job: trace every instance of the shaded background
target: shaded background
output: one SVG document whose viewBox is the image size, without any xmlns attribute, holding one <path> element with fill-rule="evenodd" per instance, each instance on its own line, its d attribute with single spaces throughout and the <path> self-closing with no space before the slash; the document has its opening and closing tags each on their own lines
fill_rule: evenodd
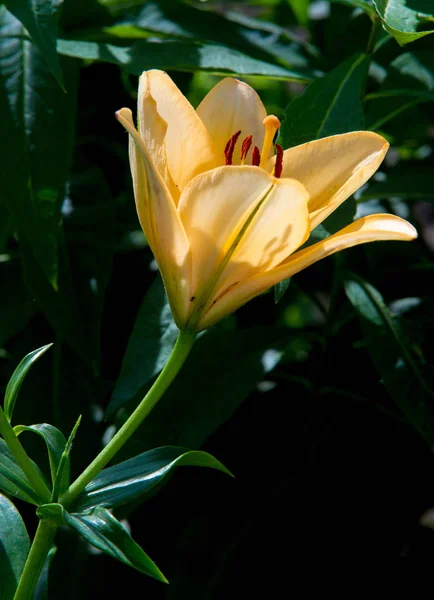
<svg viewBox="0 0 434 600">
<path fill-rule="evenodd" d="M 166 488 L 143 505 L 122 510 L 135 537 L 172 583 L 166 587 L 92 550 L 67 530 L 61 530 L 50 576 L 50 598 L 117 598 L 119 586 L 151 598 L 241 598 L 331 592 L 348 597 L 373 584 L 422 595 L 434 554 L 432 506 L 433 389 L 432 380 L 434 315 L 432 298 L 433 236 L 434 36 L 428 34 L 433 23 L 418 12 L 430 7 L 401 3 L 391 22 L 385 13 L 386 1 L 370 4 L 354 0 L 337 3 L 300 0 L 243 2 L 66 2 L 60 12 L 52 2 L 53 20 L 40 41 L 11 1 L 0 8 L 0 66 L 3 125 L 0 221 L 0 374 L 2 388 L 25 353 L 54 340 L 55 345 L 35 366 L 21 389 L 15 423 L 51 422 L 68 435 L 79 413 L 84 415 L 71 455 L 74 474 L 83 469 L 149 388 L 164 363 L 176 335 L 158 275 L 135 214 L 128 163 L 126 134 L 112 116 L 122 106 L 134 107 L 138 73 L 152 67 L 166 69 L 195 106 L 223 74 L 241 77 L 256 88 L 269 111 L 284 119 L 279 138 L 284 148 L 328 135 L 364 128 L 380 132 L 392 145 L 378 175 L 312 234 L 314 241 L 338 230 L 354 217 L 373 212 L 392 212 L 413 221 L 421 236 L 412 244 L 378 243 L 345 251 L 298 274 L 291 282 L 256 299 L 200 337 L 181 375 L 119 457 L 124 459 L 159 445 L 172 444 L 204 449 L 217 456 L 235 475 L 234 481 L 218 472 L 189 468 L 179 469 Z M 32 457 L 45 461 L 43 441 L 22 438 Z M 34 511 L 17 501 L 31 534 L 36 526 Z M 58 55 L 54 52 L 52 35 L 58 18 Z M 52 73 L 67 88 L 65 95 Z"/>
</svg>

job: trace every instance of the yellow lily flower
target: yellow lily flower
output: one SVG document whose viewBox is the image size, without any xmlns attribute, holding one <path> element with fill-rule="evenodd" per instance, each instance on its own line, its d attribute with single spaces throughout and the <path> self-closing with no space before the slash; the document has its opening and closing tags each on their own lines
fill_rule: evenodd
<svg viewBox="0 0 434 600">
<path fill-rule="evenodd" d="M 175 320 L 179 328 L 203 330 L 235 310 L 250 299 L 315 262 L 345 248 L 376 240 L 411 240 L 418 236 L 413 226 L 401 218 L 387 214 L 371 215 L 358 220 L 326 239 L 296 252 L 309 236 L 311 231 L 373 175 L 389 149 L 386 140 L 373 132 L 360 131 L 319 139 L 284 151 L 277 145 L 274 157 L 273 138 L 280 124 L 276 117 L 267 115 L 259 96 L 249 85 L 232 78 L 223 79 L 208 94 L 195 110 L 166 73 L 151 69 L 140 76 L 138 99 L 138 132 L 134 125 L 131 110 L 124 108 L 117 112 L 117 118 L 130 134 L 130 161 L 139 220 L 159 266 Z M 241 131 L 244 141 L 237 143 Z"/>
</svg>

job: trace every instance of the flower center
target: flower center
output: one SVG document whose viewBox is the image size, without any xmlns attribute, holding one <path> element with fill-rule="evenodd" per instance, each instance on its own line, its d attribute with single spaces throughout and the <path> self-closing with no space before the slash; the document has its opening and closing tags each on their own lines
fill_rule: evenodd
<svg viewBox="0 0 434 600">
<path fill-rule="evenodd" d="M 274 137 L 280 126 L 280 121 L 275 115 L 268 115 L 263 122 L 265 129 L 265 135 L 261 152 L 257 146 L 253 148 L 251 161 L 253 166 L 260 166 L 264 168 L 267 162 L 273 143 Z M 234 150 L 242 130 L 237 130 L 226 143 L 224 151 L 226 165 L 232 165 Z M 283 166 L 283 149 L 279 144 L 275 144 L 276 155 L 276 159 L 273 173 L 276 178 L 280 178 Z M 241 165 L 244 165 L 249 151 L 252 145 L 253 139 L 252 135 L 248 135 L 242 142 L 241 151 Z"/>
</svg>

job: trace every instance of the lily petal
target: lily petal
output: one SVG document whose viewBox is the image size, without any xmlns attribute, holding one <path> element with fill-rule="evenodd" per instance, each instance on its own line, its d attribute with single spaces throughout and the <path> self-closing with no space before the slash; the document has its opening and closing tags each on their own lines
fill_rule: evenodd
<svg viewBox="0 0 434 600">
<path fill-rule="evenodd" d="M 271 270 L 278 265 L 304 243 L 309 236 L 310 231 L 308 205 L 309 196 L 304 186 L 294 179 L 274 179 L 274 185 L 249 225 L 219 278 L 213 298 L 213 303 L 221 295 L 241 281 L 245 281 L 259 273 Z"/>
<path fill-rule="evenodd" d="M 228 253 L 233 251 L 233 245 L 253 210 L 273 188 L 275 179 L 263 170 L 256 167 L 246 166 L 242 167 L 228 166 L 218 168 L 197 177 L 184 189 L 179 202 L 178 210 L 190 244 L 192 256 L 191 294 L 196 297 L 207 287 L 217 282 L 218 270 Z"/>
<path fill-rule="evenodd" d="M 212 140 L 206 128 L 194 109 L 167 74 L 158 70 L 150 70 L 143 73 L 140 78 L 138 102 L 138 114 L 140 135 L 144 140 L 155 165 L 167 182 L 167 176 L 164 164 L 167 159 L 167 167 L 174 185 L 181 191 L 193 177 L 200 173 L 213 168 L 219 164 Z"/>
<path fill-rule="evenodd" d="M 175 320 L 180 327 L 185 323 L 189 306 L 191 258 L 189 243 L 175 205 L 165 182 L 155 167 L 144 143 L 134 126 L 130 109 L 123 108 L 115 114 L 130 135 L 129 154 L 137 211 L 142 228 L 158 264 L 167 290 Z"/>
<path fill-rule="evenodd" d="M 321 259 L 341 250 L 372 241 L 390 240 L 409 241 L 417 237 L 417 232 L 413 226 L 406 221 L 396 216 L 385 214 L 378 214 L 365 217 L 356 221 L 335 234 L 309 247 L 294 254 L 282 264 L 271 270 L 253 277 L 230 290 L 223 296 L 203 315 L 198 324 L 198 330 L 205 329 L 236 309 L 246 302 L 282 280 L 287 278 L 302 270 Z"/>
<path fill-rule="evenodd" d="M 264 139 L 264 128 L 263 121 L 267 114 L 263 104 L 257 93 L 247 84 L 232 78 L 225 78 L 212 88 L 199 105 L 196 112 L 204 124 L 214 142 L 214 147 L 218 154 L 218 165 L 225 165 L 224 147 L 235 131 L 241 130 L 241 139 L 238 147 L 233 156 L 233 165 L 240 165 L 241 140 L 249 135 L 253 135 L 252 148 L 256 145 L 261 150 Z"/>
<path fill-rule="evenodd" d="M 290 177 L 298 180 L 305 186 L 310 196 L 309 205 L 309 211 L 311 215 L 311 229 L 315 228 L 344 201 L 368 180 L 379 167 L 388 149 L 389 145 L 385 139 L 372 132 L 360 131 L 336 135 L 313 141 L 288 149 L 284 151 L 282 177 Z M 267 170 L 272 171 L 274 166 L 275 158 L 271 158 L 267 165 Z"/>
</svg>

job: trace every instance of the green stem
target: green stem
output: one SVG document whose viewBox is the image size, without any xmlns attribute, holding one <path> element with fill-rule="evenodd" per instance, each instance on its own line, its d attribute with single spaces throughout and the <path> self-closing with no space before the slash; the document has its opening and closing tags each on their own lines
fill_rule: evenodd
<svg viewBox="0 0 434 600">
<path fill-rule="evenodd" d="M 3 438 L 28 480 L 33 489 L 44 502 L 49 502 L 51 494 L 43 479 L 26 453 L 13 428 L 6 417 L 2 408 L 0 406 L 0 432 Z"/>
<path fill-rule="evenodd" d="M 375 46 L 379 24 L 379 18 L 375 15 L 372 20 L 372 25 L 370 34 L 366 50 L 366 54 L 373 54 L 375 50 Z"/>
<path fill-rule="evenodd" d="M 60 498 L 59 502 L 65 506 L 73 501 L 118 452 L 140 425 L 164 393 L 180 370 L 188 355 L 195 341 L 196 333 L 187 329 L 180 332 L 174 348 L 163 370 L 147 394 L 129 418 L 100 453 L 70 487 L 69 491 Z"/>
<path fill-rule="evenodd" d="M 20 581 L 13 600 L 31 600 L 38 580 L 57 530 L 57 526 L 49 519 L 42 519 L 39 523 L 30 551 L 21 576 Z"/>
</svg>

